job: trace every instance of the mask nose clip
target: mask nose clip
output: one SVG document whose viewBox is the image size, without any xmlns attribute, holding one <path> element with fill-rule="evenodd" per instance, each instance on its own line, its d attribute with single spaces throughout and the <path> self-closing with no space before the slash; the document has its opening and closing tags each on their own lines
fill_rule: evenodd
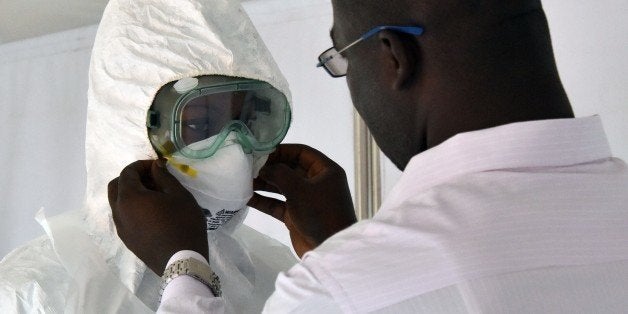
<svg viewBox="0 0 628 314">
<path fill-rule="evenodd" d="M 248 134 L 250 133 L 248 128 L 240 122 L 241 123 L 234 123 L 229 129 L 229 131 L 235 133 L 236 137 L 234 141 L 240 145 L 242 149 L 245 154 L 252 154 L 253 152 L 252 146 L 248 138 Z"/>
<path fill-rule="evenodd" d="M 238 123 L 234 123 L 230 126 L 229 130 L 236 133 L 244 135 L 249 135 L 249 129 L 240 121 L 236 122 Z"/>
<path fill-rule="evenodd" d="M 245 145 L 241 145 L 242 148 L 244 153 L 247 154 L 252 154 L 252 152 L 253 152 L 251 148 L 250 148 Z"/>
</svg>

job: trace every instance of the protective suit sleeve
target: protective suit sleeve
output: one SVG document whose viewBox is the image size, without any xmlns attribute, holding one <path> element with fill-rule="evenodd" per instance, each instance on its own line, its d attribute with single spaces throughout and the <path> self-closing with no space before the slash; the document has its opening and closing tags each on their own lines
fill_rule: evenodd
<svg viewBox="0 0 628 314">
<path fill-rule="evenodd" d="M 263 313 L 342 313 L 341 309 L 330 294 L 317 279 L 315 275 L 305 266 L 297 263 L 292 269 L 279 275 L 276 282 L 276 289 L 265 305 Z M 186 276 L 180 276 L 171 281 L 164 291 L 162 302 L 157 313 L 225 313 L 224 299 L 215 297 L 207 287 L 193 278 Z M 189 257 L 197 258 L 198 255 L 184 254 L 188 252 L 195 253 L 190 251 L 181 251 L 171 258 L 168 265 L 177 260 Z"/>
<path fill-rule="evenodd" d="M 210 290 L 200 282 L 188 276 L 182 276 L 174 279 L 166 288 L 170 290 L 167 296 L 164 297 L 156 313 L 221 313 L 225 313 L 225 306 L 223 298 L 214 297 Z"/>
</svg>

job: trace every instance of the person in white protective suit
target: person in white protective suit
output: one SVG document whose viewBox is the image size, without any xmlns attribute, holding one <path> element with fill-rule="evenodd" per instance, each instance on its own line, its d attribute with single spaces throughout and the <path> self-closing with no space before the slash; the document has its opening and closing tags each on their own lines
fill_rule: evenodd
<svg viewBox="0 0 628 314">
<path fill-rule="evenodd" d="M 159 300 L 159 277 L 125 247 L 117 235 L 108 202 L 107 185 L 130 162 L 140 159 L 168 158 L 168 169 L 206 210 L 210 264 L 221 280 L 225 311 L 233 313 L 259 312 L 274 289 L 274 281 L 278 273 L 291 267 L 297 261 L 287 247 L 243 224 L 247 211 L 246 203 L 253 194 L 252 180 L 268 155 L 286 134 L 290 121 L 290 95 L 287 83 L 239 2 L 228 0 L 145 0 L 141 1 L 113 0 L 107 6 L 96 36 L 90 67 L 86 147 L 88 183 L 84 208 L 49 218 L 41 210 L 37 218 L 47 234 L 11 252 L 0 263 L 0 313 L 23 312 L 74 313 L 144 313 L 156 310 Z"/>
</svg>

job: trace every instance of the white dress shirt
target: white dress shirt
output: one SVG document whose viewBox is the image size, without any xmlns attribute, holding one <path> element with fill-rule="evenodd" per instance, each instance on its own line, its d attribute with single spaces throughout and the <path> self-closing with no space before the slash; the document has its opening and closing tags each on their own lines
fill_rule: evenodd
<svg viewBox="0 0 628 314">
<path fill-rule="evenodd" d="M 265 313 L 362 313 L 369 312 L 394 313 L 625 313 L 628 309 L 628 168 L 624 162 L 612 157 L 600 119 L 596 116 L 588 118 L 537 121 L 512 124 L 458 135 L 438 146 L 414 157 L 376 216 L 344 230 L 304 256 L 302 262 L 278 277 L 275 292 L 266 304 Z M 209 312 L 214 308 L 206 307 L 197 310 Z"/>
</svg>

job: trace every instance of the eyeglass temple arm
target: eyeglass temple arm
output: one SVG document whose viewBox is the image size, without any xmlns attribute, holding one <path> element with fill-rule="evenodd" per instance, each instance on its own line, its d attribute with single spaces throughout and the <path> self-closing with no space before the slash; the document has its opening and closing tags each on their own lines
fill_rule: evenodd
<svg viewBox="0 0 628 314">
<path fill-rule="evenodd" d="M 379 26 L 372 29 L 365 34 L 360 38 L 338 52 L 339 54 L 343 52 L 362 41 L 366 40 L 371 37 L 383 30 L 391 30 L 409 34 L 420 36 L 423 32 L 423 28 L 419 27 L 414 27 L 392 26 Z"/>
<path fill-rule="evenodd" d="M 320 61 L 317 65 L 316 67 L 321 67 L 330 60 L 333 59 L 334 55 L 340 54 L 353 46 L 357 44 L 365 39 L 365 37 L 363 36 L 339 51 L 334 54 L 327 57 L 321 60 Z"/>
<path fill-rule="evenodd" d="M 418 36 L 423 34 L 424 30 L 422 27 L 414 26 L 378 26 L 365 33 L 361 38 L 361 40 L 365 40 L 384 30 L 391 30 L 399 32 L 413 35 Z"/>
<path fill-rule="evenodd" d="M 423 34 L 424 30 L 422 27 L 408 26 L 377 26 L 366 33 L 361 37 L 341 50 L 336 53 L 340 54 L 355 45 L 373 36 L 381 31 L 386 30 L 391 30 L 414 35 L 418 36 Z M 320 61 L 317 65 L 317 67 L 321 67 L 327 62 L 333 58 L 333 56 L 330 56 L 325 59 Z"/>
</svg>

